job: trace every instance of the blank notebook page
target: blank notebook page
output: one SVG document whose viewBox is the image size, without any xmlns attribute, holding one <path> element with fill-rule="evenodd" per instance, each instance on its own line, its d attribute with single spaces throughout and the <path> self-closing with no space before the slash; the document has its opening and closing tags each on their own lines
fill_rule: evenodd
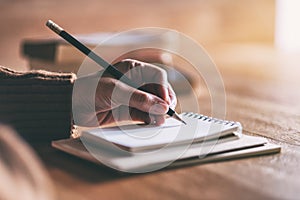
<svg viewBox="0 0 300 200">
<path fill-rule="evenodd" d="M 132 125 L 108 128 L 98 128 L 89 130 L 83 132 L 81 137 L 103 145 L 107 144 L 108 145 L 112 143 L 131 151 L 159 148 L 168 145 L 178 145 L 186 143 L 198 142 L 210 139 L 216 139 L 222 136 L 228 135 L 234 132 L 240 131 L 241 127 L 239 123 L 234 122 L 230 122 L 208 117 L 202 115 L 191 113 L 183 113 L 179 116 L 188 124 L 185 125 L 172 118 L 168 118 L 162 126 L 146 125 Z"/>
</svg>

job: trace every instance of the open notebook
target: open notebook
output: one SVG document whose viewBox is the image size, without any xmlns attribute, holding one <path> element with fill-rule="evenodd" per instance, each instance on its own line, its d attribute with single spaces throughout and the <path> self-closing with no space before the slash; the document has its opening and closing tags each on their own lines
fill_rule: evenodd
<svg viewBox="0 0 300 200">
<path fill-rule="evenodd" d="M 208 162 L 266 154 L 279 152 L 281 147 L 269 143 L 265 138 L 243 135 L 240 123 L 221 120 L 193 113 L 182 113 L 181 116 L 187 125 L 180 124 L 175 120 L 171 118 L 167 119 L 165 124 L 161 126 L 141 125 L 131 125 L 107 128 L 99 128 L 83 131 L 80 139 L 67 139 L 52 142 L 52 146 L 63 151 L 82 158 L 88 160 L 99 163 L 99 161 L 108 166 L 121 171 L 130 172 L 142 172 L 171 165 L 175 165 L 190 164 Z"/>
<path fill-rule="evenodd" d="M 236 122 L 223 121 L 197 114 L 191 113 L 182 113 L 181 117 L 187 124 L 187 126 L 172 118 L 168 118 L 163 126 L 147 125 L 131 125 L 123 126 L 89 130 L 83 132 L 81 137 L 85 139 L 98 144 L 107 148 L 117 146 L 129 152 L 141 152 L 149 150 L 154 150 L 160 148 L 185 145 L 224 138 L 233 134 L 234 133 L 241 134 L 241 125 Z"/>
</svg>

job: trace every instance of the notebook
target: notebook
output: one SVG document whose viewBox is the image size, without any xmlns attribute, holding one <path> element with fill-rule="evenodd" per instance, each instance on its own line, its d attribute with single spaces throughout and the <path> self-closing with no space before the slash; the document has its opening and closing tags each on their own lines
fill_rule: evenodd
<svg viewBox="0 0 300 200">
<path fill-rule="evenodd" d="M 99 164 L 103 164 L 117 170 L 125 172 L 144 172 L 169 167 L 211 162 L 275 153 L 280 152 L 280 146 L 269 143 L 266 138 L 250 136 L 242 134 L 242 127 L 240 123 L 217 119 L 194 113 L 183 113 L 179 115 L 187 122 L 187 126 L 181 124 L 171 118 L 167 119 L 165 124 L 161 126 L 134 125 L 106 128 L 97 128 L 83 131 L 81 137 L 75 139 L 71 138 L 52 142 L 53 147 L 70 154 Z"/>
<path fill-rule="evenodd" d="M 100 145 L 110 148 L 114 148 L 114 146 L 130 152 L 138 152 L 166 147 L 182 145 L 212 140 L 225 137 L 232 134 L 233 132 L 241 134 L 242 129 L 240 123 L 221 120 L 194 113 L 183 113 L 179 115 L 187 124 L 187 126 L 172 118 L 168 118 L 163 126 L 147 125 L 133 125 L 105 128 L 99 128 L 86 131 L 83 132 L 81 137 L 91 142 L 95 142 Z"/>
</svg>

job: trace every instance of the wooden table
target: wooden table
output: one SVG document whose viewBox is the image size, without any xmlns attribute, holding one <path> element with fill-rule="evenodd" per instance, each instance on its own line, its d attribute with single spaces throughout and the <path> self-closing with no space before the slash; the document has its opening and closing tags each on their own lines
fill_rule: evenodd
<svg viewBox="0 0 300 200">
<path fill-rule="evenodd" d="M 66 199 L 137 199 L 141 198 L 152 199 L 160 198 L 165 199 L 298 199 L 300 184 L 299 176 L 300 152 L 300 107 L 298 103 L 300 99 L 300 94 L 298 88 L 299 81 L 297 75 L 293 78 L 294 71 L 286 72 L 287 77 L 281 72 L 282 68 L 281 62 L 286 60 L 292 61 L 291 57 L 279 57 L 272 47 L 251 46 L 251 51 L 248 51 L 249 46 L 242 46 L 247 49 L 241 52 L 241 46 L 226 46 L 227 51 L 236 52 L 232 54 L 227 53 L 225 57 L 234 59 L 236 56 L 240 56 L 237 61 L 224 59 L 224 47 L 215 49 L 216 63 L 223 63 L 223 66 L 219 68 L 223 76 L 227 98 L 227 119 L 239 121 L 243 124 L 245 134 L 262 136 L 267 138 L 272 142 L 282 146 L 282 152 L 278 154 L 216 163 L 205 164 L 174 169 L 163 170 L 151 173 L 141 174 L 124 174 L 73 157 L 57 151 L 48 146 L 38 146 L 37 150 L 44 162 L 60 197 Z M 265 55 L 272 59 L 264 59 L 264 63 L 254 65 L 250 57 L 258 57 L 262 48 Z M 286 63 L 285 71 L 292 69 L 296 61 L 292 63 Z M 207 95 L 199 95 L 199 102 L 207 101 Z M 202 106 L 202 111 L 209 114 L 209 108 Z M 243 70 L 240 65 L 248 63 L 247 69 Z M 257 62 L 262 61 L 257 58 Z M 273 65 L 275 60 L 277 64 Z"/>
<path fill-rule="evenodd" d="M 59 199 L 214 199 L 299 199 L 300 181 L 300 117 L 299 66 L 300 62 L 297 56 L 278 54 L 270 45 L 226 45 L 209 47 L 208 51 L 218 66 L 223 78 L 226 90 L 227 100 L 227 119 L 239 121 L 243 124 L 245 134 L 256 135 L 267 137 L 271 142 L 283 146 L 280 154 L 230 161 L 206 164 L 166 170 L 143 174 L 124 174 L 116 172 L 105 167 L 96 165 L 68 155 L 51 148 L 49 143 L 43 144 L 33 144 L 37 153 L 41 158 L 52 180 Z M 8 3 L 4 12 L 6 17 L 1 17 L 1 21 L 6 29 L 1 34 L 2 38 L 6 38 L 1 48 L 1 58 L 2 64 L 24 68 L 24 61 L 16 57 L 18 47 L 22 38 L 32 36 L 53 36 L 48 30 L 40 28 L 56 7 L 55 3 L 49 3 L 52 12 L 46 10 L 47 3 L 40 1 L 30 1 L 29 6 L 33 9 L 28 13 L 22 3 L 12 5 Z M 105 22 L 103 27 L 98 20 L 97 27 L 88 25 L 84 19 L 80 18 L 79 25 L 87 31 L 103 31 L 112 30 L 110 21 Z M 64 8 L 69 6 L 65 3 L 55 17 L 69 25 L 65 28 L 76 27 L 77 22 L 73 20 L 75 13 L 64 15 Z M 203 113 L 210 113 L 209 107 L 204 104 L 209 98 L 201 94 L 198 99 L 202 107 Z M 95 13 L 84 18 L 91 21 L 96 15 L 95 8 L 89 7 L 83 13 Z M 132 24 L 123 25 L 117 21 L 114 26 L 118 30 L 130 28 Z M 15 18 L 10 15 L 11 10 L 18 11 Z M 38 6 L 43 8 L 43 18 L 39 12 Z M 176 29 L 178 22 L 172 21 L 172 27 Z M 142 21 L 134 26 L 148 25 Z M 80 32 L 79 28 L 72 30 Z M 34 27 L 28 28 L 29 23 Z M 79 3 L 76 10 L 80 10 Z M 17 21 L 24 17 L 24 21 Z M 120 16 L 115 16 L 121 21 Z M 11 22 L 14 26 L 8 26 Z M 101 16 L 106 16 L 102 12 Z M 167 24 L 157 24 L 163 26 Z"/>
</svg>

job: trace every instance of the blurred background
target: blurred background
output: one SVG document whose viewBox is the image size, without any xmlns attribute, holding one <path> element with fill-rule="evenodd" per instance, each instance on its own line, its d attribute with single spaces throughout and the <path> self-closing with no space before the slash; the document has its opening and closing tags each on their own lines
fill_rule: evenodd
<svg viewBox="0 0 300 200">
<path fill-rule="evenodd" d="M 74 0 L 70 1 L 62 0 L 58 1 L 36 0 L 1 0 L 0 25 L 0 61 L 1 65 L 8 66 L 18 69 L 26 69 L 26 61 L 20 55 L 20 47 L 21 41 L 25 38 L 57 37 L 43 25 L 49 18 L 62 25 L 68 30 L 73 33 L 82 34 L 97 32 L 118 32 L 134 28 L 147 27 L 160 27 L 173 29 L 183 33 L 194 39 L 201 44 L 213 55 L 219 53 L 217 50 L 222 51 L 224 47 L 229 48 L 229 50 L 218 56 L 226 57 L 226 53 L 231 53 L 234 44 L 252 44 L 248 47 L 253 49 L 253 45 L 261 45 L 265 47 L 273 47 L 275 39 L 276 4 L 291 1 L 262 0 L 241 0 L 237 1 L 231 0 L 209 0 L 211 1 L 198 0 L 180 1 L 154 0 L 150 1 L 142 0 L 90 0 L 86 1 Z"/>
<path fill-rule="evenodd" d="M 49 38 L 59 38 L 44 25 L 49 18 L 61 25 L 73 34 L 86 34 L 98 32 L 118 32 L 140 27 L 158 27 L 174 29 L 194 39 L 205 48 L 217 65 L 222 73 L 235 73 L 264 79 L 276 75 L 289 81 L 293 75 L 297 79 L 297 73 L 285 73 L 289 71 L 298 70 L 299 56 L 299 40 L 300 30 L 298 21 L 300 4 L 298 0 L 215 0 L 206 1 L 202 0 L 193 0 L 185 1 L 175 0 L 171 1 L 163 0 L 92 0 L 84 1 L 74 0 L 70 1 L 62 0 L 58 1 L 34 0 L 1 0 L 0 25 L 0 64 L 14 69 L 23 70 L 28 69 L 28 63 L 21 53 L 21 44 L 24 39 Z"/>
</svg>

